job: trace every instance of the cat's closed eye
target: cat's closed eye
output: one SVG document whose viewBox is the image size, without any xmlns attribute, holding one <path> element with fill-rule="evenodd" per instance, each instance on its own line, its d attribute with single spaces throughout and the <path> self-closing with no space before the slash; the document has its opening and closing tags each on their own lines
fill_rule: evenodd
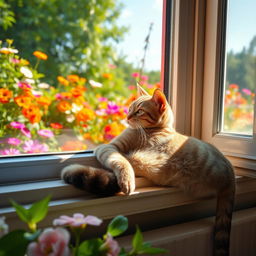
<svg viewBox="0 0 256 256">
<path fill-rule="evenodd" d="M 135 114 L 136 116 L 140 116 L 144 114 L 145 112 L 141 109 L 139 109 Z"/>
</svg>

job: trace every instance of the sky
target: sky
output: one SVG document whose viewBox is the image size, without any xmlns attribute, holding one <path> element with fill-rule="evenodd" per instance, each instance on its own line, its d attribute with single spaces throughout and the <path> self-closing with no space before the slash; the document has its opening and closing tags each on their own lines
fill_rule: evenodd
<svg viewBox="0 0 256 256">
<path fill-rule="evenodd" d="M 142 57 L 145 37 L 147 35 L 150 23 L 154 23 L 150 39 L 150 43 L 146 58 L 146 70 L 160 70 L 161 60 L 161 44 L 162 22 L 162 8 L 163 0 L 120 0 L 124 5 L 123 11 L 119 20 L 119 24 L 122 25 L 129 26 L 130 30 L 125 36 L 124 41 L 117 46 L 118 52 L 127 56 L 127 60 L 138 66 Z M 228 13 L 229 17 L 228 24 L 228 35 L 227 50 L 237 52 L 241 51 L 244 47 L 248 47 L 251 40 L 256 33 L 256 0 L 230 0 Z"/>
</svg>

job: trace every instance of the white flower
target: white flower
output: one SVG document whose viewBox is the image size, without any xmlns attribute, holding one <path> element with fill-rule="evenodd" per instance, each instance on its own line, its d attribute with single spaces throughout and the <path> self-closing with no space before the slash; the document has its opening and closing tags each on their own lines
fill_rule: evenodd
<svg viewBox="0 0 256 256">
<path fill-rule="evenodd" d="M 96 87 L 101 88 L 102 87 L 102 83 L 97 82 L 93 80 L 89 80 L 89 84 L 93 87 Z"/>
<path fill-rule="evenodd" d="M 74 103 L 72 103 L 72 112 L 75 113 L 79 111 L 83 108 L 80 104 L 80 106 Z"/>
<path fill-rule="evenodd" d="M 44 94 L 40 91 L 38 91 L 32 90 L 32 94 L 36 97 L 42 96 Z"/>
<path fill-rule="evenodd" d="M 34 84 L 36 82 L 34 81 L 36 80 L 27 78 L 23 80 L 25 81 L 24 82 L 31 84 Z"/>
<path fill-rule="evenodd" d="M 51 86 L 49 84 L 45 83 L 40 83 L 39 82 L 38 87 L 43 89 L 47 89 Z"/>
<path fill-rule="evenodd" d="M 5 222 L 5 217 L 3 216 L 4 217 L 0 217 L 0 237 L 1 237 L 6 234 L 8 233 L 9 227 Z"/>
<path fill-rule="evenodd" d="M 71 123 L 75 120 L 75 116 L 71 114 L 66 117 L 67 122 Z"/>
<path fill-rule="evenodd" d="M 29 68 L 25 67 L 21 67 L 20 70 L 21 73 L 27 78 L 33 78 L 33 75 Z"/>
<path fill-rule="evenodd" d="M 0 52 L 5 52 L 14 53 L 18 53 L 18 51 L 19 50 L 10 48 L 2 47 L 4 48 L 0 48 Z"/>
</svg>

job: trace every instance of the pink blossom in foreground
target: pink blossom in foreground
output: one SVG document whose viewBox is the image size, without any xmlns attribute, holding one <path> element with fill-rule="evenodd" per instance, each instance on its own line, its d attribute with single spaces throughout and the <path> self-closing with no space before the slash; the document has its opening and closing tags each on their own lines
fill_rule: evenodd
<svg viewBox="0 0 256 256">
<path fill-rule="evenodd" d="M 49 149 L 47 145 L 45 144 L 41 144 L 39 141 L 35 140 L 29 140 L 24 142 L 23 150 L 27 153 L 38 153 L 47 152 Z"/>
<path fill-rule="evenodd" d="M 5 149 L 0 151 L 0 154 L 3 155 L 19 155 L 20 153 L 20 151 L 16 149 L 12 148 L 8 149 Z"/>
<path fill-rule="evenodd" d="M 11 138 L 7 138 L 7 140 L 6 140 L 8 144 L 13 145 L 19 145 L 21 142 L 21 140 L 17 138 L 9 137 Z"/>
<path fill-rule="evenodd" d="M 53 225 L 58 226 L 67 226 L 76 227 L 80 227 L 84 228 L 88 223 L 88 225 L 99 226 L 102 222 L 102 220 L 94 216 L 89 215 L 85 217 L 83 214 L 79 213 L 75 213 L 74 215 L 73 213 L 73 217 L 70 217 L 65 215 L 61 216 L 53 221 Z"/>
<path fill-rule="evenodd" d="M 69 249 L 68 246 L 70 238 L 68 231 L 62 228 L 55 228 L 57 229 L 50 228 L 46 228 L 39 237 L 37 242 L 33 242 L 29 244 L 27 251 L 27 255 L 30 256 L 70 256 L 71 254 Z"/>
<path fill-rule="evenodd" d="M 1 217 L 0 218 L 0 238 L 3 236 L 8 233 L 9 227 L 5 222 L 5 217 L 3 216 Z"/>
<path fill-rule="evenodd" d="M 107 106 L 106 112 L 108 115 L 113 114 L 115 114 L 119 112 L 119 108 L 120 109 L 118 105 L 117 105 L 113 102 L 109 102 Z"/>
<path fill-rule="evenodd" d="M 43 130 L 39 130 L 38 133 L 40 135 L 44 137 L 50 138 L 54 136 L 53 132 L 51 130 L 45 129 L 41 129 Z"/>
<path fill-rule="evenodd" d="M 21 128 L 21 130 L 22 134 L 29 138 L 31 138 L 31 134 L 28 128 L 24 127 L 25 128 Z"/>
<path fill-rule="evenodd" d="M 25 125 L 23 123 L 17 122 L 13 121 L 15 122 L 11 122 L 10 124 L 13 128 L 20 129 L 25 128 Z"/>
<path fill-rule="evenodd" d="M 105 242 L 102 246 L 101 248 L 106 250 L 107 252 L 106 256 L 118 256 L 120 251 L 121 250 L 119 245 L 117 241 L 114 239 L 113 238 L 110 234 L 107 234 L 107 237 Z"/>
</svg>

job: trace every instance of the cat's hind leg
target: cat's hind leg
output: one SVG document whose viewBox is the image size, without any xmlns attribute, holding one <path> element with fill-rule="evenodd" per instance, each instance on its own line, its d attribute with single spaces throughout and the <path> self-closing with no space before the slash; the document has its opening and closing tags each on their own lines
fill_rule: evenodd
<svg viewBox="0 0 256 256">
<path fill-rule="evenodd" d="M 112 195 L 120 191 L 120 187 L 118 185 L 117 179 L 113 172 L 104 169 L 81 165 L 75 164 L 65 167 L 61 172 L 61 177 L 67 184 L 71 184 L 77 188 L 84 190 L 88 192 L 100 195 Z"/>
</svg>

